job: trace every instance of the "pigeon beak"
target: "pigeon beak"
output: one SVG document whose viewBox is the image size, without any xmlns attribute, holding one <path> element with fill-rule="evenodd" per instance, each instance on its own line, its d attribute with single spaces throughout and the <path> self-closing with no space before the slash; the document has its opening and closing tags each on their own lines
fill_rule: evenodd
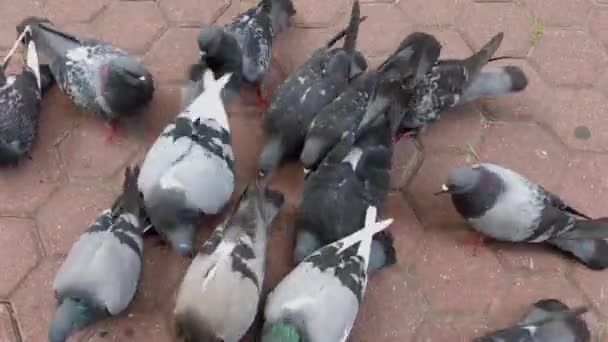
<svg viewBox="0 0 608 342">
<path fill-rule="evenodd" d="M 207 53 L 205 52 L 207 51 L 200 51 L 200 57 L 201 59 L 205 58 Z"/>
<path fill-rule="evenodd" d="M 445 184 L 443 184 L 441 188 L 441 191 L 434 193 L 435 196 L 440 195 L 448 193 L 450 193 L 450 191 L 449 187 Z"/>
<path fill-rule="evenodd" d="M 305 180 L 309 177 L 311 173 L 311 169 L 308 168 L 304 168 L 304 178 Z"/>
</svg>

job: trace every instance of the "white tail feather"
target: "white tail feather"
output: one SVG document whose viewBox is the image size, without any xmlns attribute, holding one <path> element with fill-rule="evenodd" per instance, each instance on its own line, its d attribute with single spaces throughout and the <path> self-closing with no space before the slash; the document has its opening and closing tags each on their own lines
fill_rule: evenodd
<svg viewBox="0 0 608 342">
<path fill-rule="evenodd" d="M 33 40 L 30 40 L 28 44 L 27 51 L 26 62 L 27 66 L 31 69 L 34 74 L 36 78 L 39 91 L 41 88 L 41 80 L 39 64 L 38 56 L 36 46 Z"/>
<path fill-rule="evenodd" d="M 363 256 L 366 260 L 368 259 L 371 246 L 371 240 L 375 234 L 387 228 L 395 221 L 391 218 L 376 223 L 377 215 L 377 207 L 371 206 L 366 210 L 365 223 L 363 228 L 348 236 L 340 240 L 344 243 L 342 249 L 345 249 L 360 241 L 361 245 L 359 248 L 359 255 Z"/>
</svg>

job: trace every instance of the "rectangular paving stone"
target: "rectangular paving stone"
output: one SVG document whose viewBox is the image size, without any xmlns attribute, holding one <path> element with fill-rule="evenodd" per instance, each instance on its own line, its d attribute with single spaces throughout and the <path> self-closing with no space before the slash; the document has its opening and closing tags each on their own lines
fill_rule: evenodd
<svg viewBox="0 0 608 342">
<path fill-rule="evenodd" d="M 11 310 L 9 309 L 8 305 L 4 304 L 0 304 L 0 342 L 18 342 L 14 329 L 12 322 L 11 314 Z"/>
</svg>

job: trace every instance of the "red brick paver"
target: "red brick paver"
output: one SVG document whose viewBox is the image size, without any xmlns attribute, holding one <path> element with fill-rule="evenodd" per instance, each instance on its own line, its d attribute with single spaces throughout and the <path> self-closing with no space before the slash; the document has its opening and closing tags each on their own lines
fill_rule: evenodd
<svg viewBox="0 0 608 342">
<path fill-rule="evenodd" d="M 434 34 L 443 45 L 442 56 L 463 58 L 486 43 L 499 29 L 506 33 L 498 54 L 517 56 L 524 59 L 498 61 L 497 65 L 514 64 L 522 67 L 530 79 L 528 89 L 514 96 L 483 100 L 445 113 L 441 121 L 425 130 L 417 142 L 403 141 L 396 146 L 392 186 L 383 214 L 396 219 L 392 227 L 399 263 L 371 277 L 366 298 L 350 340 L 358 342 L 418 342 L 469 341 L 487 331 L 515 321 L 532 301 L 552 296 L 572 305 L 589 305 L 592 312 L 586 315 L 595 341 L 608 340 L 608 272 L 591 271 L 548 248 L 494 243 L 473 256 L 471 248 L 464 243 L 470 233 L 446 196 L 434 196 L 450 167 L 483 160 L 508 166 L 558 193 L 579 210 L 595 217 L 607 215 L 608 183 L 605 176 L 608 162 L 608 0 L 362 0 L 362 14 L 370 17 L 361 27 L 359 46 L 373 65 L 378 65 L 410 31 L 421 30 Z M 6 52 L 15 36 L 14 25 L 27 15 L 46 16 L 70 32 L 103 38 L 139 56 L 155 75 L 155 97 L 143 116 L 129 119 L 120 128 L 121 138 L 114 144 L 105 144 L 102 122 L 76 109 L 55 87 L 43 101 L 39 135 L 31 156 L 17 168 L 0 169 L 0 342 L 44 342 L 55 302 L 51 287 L 55 272 L 74 241 L 102 209 L 111 204 L 121 182 L 123 167 L 142 160 L 147 148 L 179 109 L 179 84 L 197 53 L 196 39 L 200 23 L 225 23 L 257 0 L 0 0 L 0 56 Z M 120 317 L 100 323 L 78 334 L 70 341 L 171 341 L 171 320 L 175 291 L 189 263 L 153 237 L 146 239 L 142 280 L 134 304 Z M 268 93 L 333 34 L 347 25 L 351 0 L 294 0 L 298 11 L 292 28 L 275 39 L 273 67 L 267 79 Z M 303 173 L 297 162 L 277 170 L 270 184 L 286 194 L 286 203 L 271 232 L 266 290 L 270 289 L 291 269 L 294 218 L 300 199 Z M 246 102 L 230 109 L 239 190 L 255 175 L 258 154 L 264 141 L 260 110 Z M 208 236 L 217 218 L 205 223 L 200 231 L 200 241 Z"/>
</svg>

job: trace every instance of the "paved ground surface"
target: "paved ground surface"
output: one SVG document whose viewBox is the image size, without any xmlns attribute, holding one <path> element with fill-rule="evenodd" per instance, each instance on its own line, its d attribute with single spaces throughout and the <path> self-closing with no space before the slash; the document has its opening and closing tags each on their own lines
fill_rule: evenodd
<svg viewBox="0 0 608 342">
<path fill-rule="evenodd" d="M 444 179 L 448 168 L 481 159 L 506 165 L 545 185 L 591 216 L 607 214 L 608 184 L 604 171 L 608 166 L 608 57 L 608 0 L 516 0 L 512 1 L 434 0 L 363 0 L 362 13 L 370 17 L 361 29 L 360 46 L 375 64 L 394 49 L 401 39 L 414 29 L 435 33 L 444 46 L 444 56 L 465 57 L 499 30 L 506 31 L 501 53 L 526 57 L 517 63 L 527 72 L 531 83 L 524 93 L 460 108 L 445 114 L 442 121 L 426 130 L 417 144 L 403 141 L 398 147 L 393 178 L 394 190 L 388 198 L 386 215 L 397 219 L 393 227 L 400 263 L 377 274 L 370 283 L 366 299 L 352 335 L 351 341 L 466 341 L 487 331 L 515 321 L 531 301 L 554 296 L 572 305 L 587 304 L 593 309 L 586 316 L 596 340 L 608 340 L 605 321 L 608 316 L 608 272 L 592 272 L 545 248 L 492 244 L 475 257 L 464 241 L 470 234 L 447 198 L 432 196 Z M 123 124 L 124 139 L 115 144 L 104 144 L 103 124 L 76 110 L 56 88 L 46 97 L 40 124 L 40 135 L 30 160 L 16 169 L 0 170 L 0 342 L 38 342 L 46 340 L 46 328 L 55 304 L 50 285 L 54 274 L 71 245 L 101 209 L 109 205 L 117 193 L 125 165 L 140 161 L 150 143 L 178 111 L 178 87 L 188 63 L 197 55 L 195 40 L 199 23 L 224 22 L 253 3 L 248 0 L 167 0 L 145 1 L 95 0 L 4 0 L 0 2 L 0 51 L 6 51 L 15 38 L 14 24 L 26 15 L 45 15 L 69 31 L 101 37 L 142 57 L 157 79 L 157 94 L 146 116 Z M 146 242 L 143 278 L 137 298 L 124 317 L 102 323 L 78 335 L 73 341 L 170 341 L 170 319 L 175 289 L 188 263 L 153 237 Z M 269 80 L 270 90 L 331 35 L 346 24 L 350 0 L 295 0 L 298 11 L 293 29 L 278 39 Z M 267 287 L 271 288 L 289 269 L 292 234 L 291 223 L 300 197 L 302 169 L 296 164 L 284 167 L 274 178 L 273 185 L 286 193 L 289 201 L 276 223 L 272 236 Z M 239 190 L 251 178 L 263 138 L 260 126 L 261 111 L 244 104 L 232 109 L 230 118 L 238 166 Z M 211 222 L 201 229 L 201 240 L 210 233 Z"/>
</svg>

